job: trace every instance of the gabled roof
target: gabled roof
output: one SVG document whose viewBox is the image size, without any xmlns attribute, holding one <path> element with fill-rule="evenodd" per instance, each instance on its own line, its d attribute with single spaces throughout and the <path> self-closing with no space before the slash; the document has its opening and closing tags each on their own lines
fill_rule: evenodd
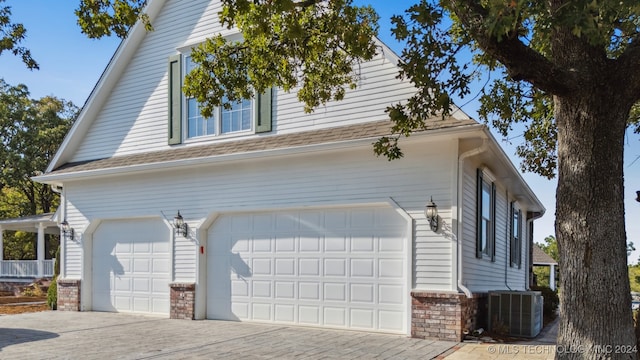
<svg viewBox="0 0 640 360">
<path fill-rule="evenodd" d="M 254 138 L 212 143 L 205 145 L 182 147 L 165 150 L 72 163 L 67 163 L 51 172 L 37 177 L 37 181 L 45 181 L 59 175 L 63 175 L 119 168 L 129 168 L 137 166 L 185 160 L 193 160 L 210 158 L 236 154 L 242 154 L 272 150 L 297 148 L 315 145 L 345 142 L 364 139 L 374 139 L 391 134 L 391 121 L 376 121 L 373 122 L 286 134 L 269 135 Z M 458 119 L 451 117 L 444 119 L 432 119 L 426 122 L 426 126 L 422 132 L 427 132 L 442 129 L 465 127 L 479 125 L 476 121 L 469 119 Z"/>
<path fill-rule="evenodd" d="M 558 265 L 558 262 L 555 260 L 541 249 L 538 245 L 534 243 L 533 246 L 532 259 L 533 257 L 533 265 Z"/>
<path fill-rule="evenodd" d="M 45 172 L 49 173 L 61 167 L 72 158 L 99 113 L 112 92 L 118 80 L 130 62 L 147 33 L 144 24 L 139 21 L 131 29 L 116 51 L 85 103 L 77 119 L 63 141 Z M 144 11 L 152 24 L 158 16 L 167 0 L 148 0 Z M 398 55 L 383 42 L 376 38 L 375 41 L 380 49 L 382 56 L 396 65 L 400 61 Z M 453 116 L 461 119 L 469 117 L 460 109 L 453 105 Z"/>
</svg>

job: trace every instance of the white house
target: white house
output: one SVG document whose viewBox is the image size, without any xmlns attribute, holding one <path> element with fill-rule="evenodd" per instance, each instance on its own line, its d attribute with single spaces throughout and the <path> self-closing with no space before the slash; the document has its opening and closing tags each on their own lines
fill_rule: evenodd
<svg viewBox="0 0 640 360">
<path fill-rule="evenodd" d="M 396 79 L 398 58 L 388 49 L 361 67 L 363 82 L 342 101 L 328 104 L 307 115 L 294 94 L 277 89 L 228 110 L 219 110 L 213 119 L 201 119 L 196 102 L 181 95 L 180 83 L 189 65 L 189 49 L 213 34 L 234 35 L 218 21 L 221 1 L 149 0 L 146 10 L 156 30 L 149 32 L 137 25 L 118 49 L 45 174 L 34 179 L 55 187 L 62 195 L 60 219 L 71 229 L 63 234 L 58 309 L 147 313 L 175 318 L 240 320 L 354 329 L 405 334 L 424 338 L 461 339 L 464 330 L 474 328 L 489 290 L 528 289 L 532 221 L 545 210 L 486 127 L 457 110 L 450 119 L 429 119 L 427 129 L 401 141 L 404 158 L 392 161 L 374 156 L 372 142 L 389 133 L 390 123 L 384 108 L 407 98 L 415 91 L 411 84 Z M 424 211 L 431 198 L 437 207 L 437 224 L 430 225 Z M 186 234 L 172 225 L 178 211 L 187 225 Z"/>
</svg>

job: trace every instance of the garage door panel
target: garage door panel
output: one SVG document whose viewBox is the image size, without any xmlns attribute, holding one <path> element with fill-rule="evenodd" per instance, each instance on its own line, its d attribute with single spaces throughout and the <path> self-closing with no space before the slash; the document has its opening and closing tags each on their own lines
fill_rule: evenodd
<svg viewBox="0 0 640 360">
<path fill-rule="evenodd" d="M 403 331 L 403 323 L 404 313 L 399 311 L 380 310 L 378 313 L 379 325 L 381 328 L 398 331 Z"/>
<path fill-rule="evenodd" d="M 296 251 L 296 238 L 292 236 L 289 236 L 277 234 L 274 238 L 276 252 L 281 253 L 292 253 Z"/>
<path fill-rule="evenodd" d="M 301 234 L 299 238 L 299 251 L 302 253 L 319 253 L 321 249 L 320 245 L 321 241 L 317 234 Z"/>
<path fill-rule="evenodd" d="M 381 278 L 394 279 L 400 279 L 404 277 L 404 262 L 399 259 L 379 259 L 379 272 L 378 276 Z"/>
<path fill-rule="evenodd" d="M 355 302 L 373 304 L 375 303 L 374 288 L 374 284 L 365 284 L 352 283 L 350 286 L 350 301 Z"/>
<path fill-rule="evenodd" d="M 401 305 L 403 301 L 403 286 L 383 284 L 378 286 L 378 303 L 382 305 Z"/>
<path fill-rule="evenodd" d="M 368 278 L 373 279 L 374 275 L 374 260 L 370 259 L 351 259 L 350 264 L 350 276 L 353 277 Z"/>
<path fill-rule="evenodd" d="M 329 252 L 346 253 L 347 249 L 348 242 L 342 237 L 326 236 L 325 239 L 325 249 L 324 247 L 325 252 Z"/>
<path fill-rule="evenodd" d="M 327 325 L 339 327 L 343 327 L 347 325 L 346 316 L 346 310 L 341 307 L 324 307 L 323 320 L 323 324 Z"/>
<path fill-rule="evenodd" d="M 366 252 L 370 253 L 374 252 L 375 248 L 374 243 L 375 245 L 375 241 L 372 235 L 369 237 L 355 237 L 351 238 L 351 252 Z"/>
<path fill-rule="evenodd" d="M 92 275 L 93 310 L 102 311 L 138 312 L 164 314 L 169 313 L 170 247 L 170 234 L 165 224 L 159 219 L 104 221 L 93 234 Z"/>
<path fill-rule="evenodd" d="M 324 267 L 323 272 L 325 277 L 347 277 L 347 259 L 340 259 L 330 258 L 328 259 L 324 259 Z"/>
<path fill-rule="evenodd" d="M 217 319 L 234 319 L 349 328 L 391 332 L 406 332 L 406 269 L 406 221 L 390 208 L 312 210 L 221 216 L 208 231 L 208 285 L 207 317 Z M 238 266 L 246 266 L 243 276 L 235 271 Z M 382 311 L 386 317 L 399 316 L 396 320 L 381 317 Z M 384 291 L 395 292 L 383 296 Z M 384 217 L 384 226 L 378 221 Z"/>
<path fill-rule="evenodd" d="M 298 267 L 300 276 L 311 276 L 316 277 L 320 276 L 320 259 L 314 258 L 304 258 L 299 260 L 299 265 Z"/>
<path fill-rule="evenodd" d="M 350 311 L 351 326 L 355 328 L 370 329 L 374 326 L 375 322 L 375 312 L 370 309 L 364 309 L 352 308 Z"/>
<path fill-rule="evenodd" d="M 289 304 L 277 304 L 274 306 L 275 312 L 275 321 L 284 322 L 295 322 L 295 309 L 296 309 L 295 305 Z"/>
</svg>

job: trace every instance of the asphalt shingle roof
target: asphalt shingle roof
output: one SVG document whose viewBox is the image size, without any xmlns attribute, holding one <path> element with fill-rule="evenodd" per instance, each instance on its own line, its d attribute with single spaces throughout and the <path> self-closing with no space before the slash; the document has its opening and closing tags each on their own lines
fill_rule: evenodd
<svg viewBox="0 0 640 360">
<path fill-rule="evenodd" d="M 533 250 L 532 254 L 533 262 L 534 265 L 539 264 L 553 264 L 557 265 L 558 264 L 556 260 L 555 260 L 541 249 L 537 244 L 533 244 Z"/>
<path fill-rule="evenodd" d="M 391 134 L 391 122 L 386 120 L 366 123 L 293 133 L 262 136 L 256 138 L 219 142 L 198 146 L 176 147 L 171 149 L 78 162 L 66 163 L 48 174 L 65 174 L 85 171 L 124 167 L 173 161 L 213 157 L 234 154 L 255 152 L 278 149 L 370 138 L 375 138 Z M 461 120 L 450 117 L 443 120 L 439 118 L 427 121 L 424 131 L 472 125 L 476 125 L 478 123 L 470 118 Z"/>
</svg>

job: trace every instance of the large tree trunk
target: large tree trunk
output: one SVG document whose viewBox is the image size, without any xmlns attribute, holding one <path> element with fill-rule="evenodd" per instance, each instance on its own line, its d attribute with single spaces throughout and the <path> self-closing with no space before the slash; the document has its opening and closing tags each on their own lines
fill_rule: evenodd
<svg viewBox="0 0 640 360">
<path fill-rule="evenodd" d="M 623 195 L 623 145 L 626 122 L 632 102 L 624 98 L 616 84 L 609 85 L 601 83 L 584 89 L 569 96 L 555 98 L 555 116 L 558 127 L 558 157 L 559 163 L 556 214 L 556 232 L 560 255 L 560 271 L 562 282 L 560 294 L 561 315 L 556 359 L 638 359 L 632 318 L 630 288 L 628 277 Z"/>
</svg>

